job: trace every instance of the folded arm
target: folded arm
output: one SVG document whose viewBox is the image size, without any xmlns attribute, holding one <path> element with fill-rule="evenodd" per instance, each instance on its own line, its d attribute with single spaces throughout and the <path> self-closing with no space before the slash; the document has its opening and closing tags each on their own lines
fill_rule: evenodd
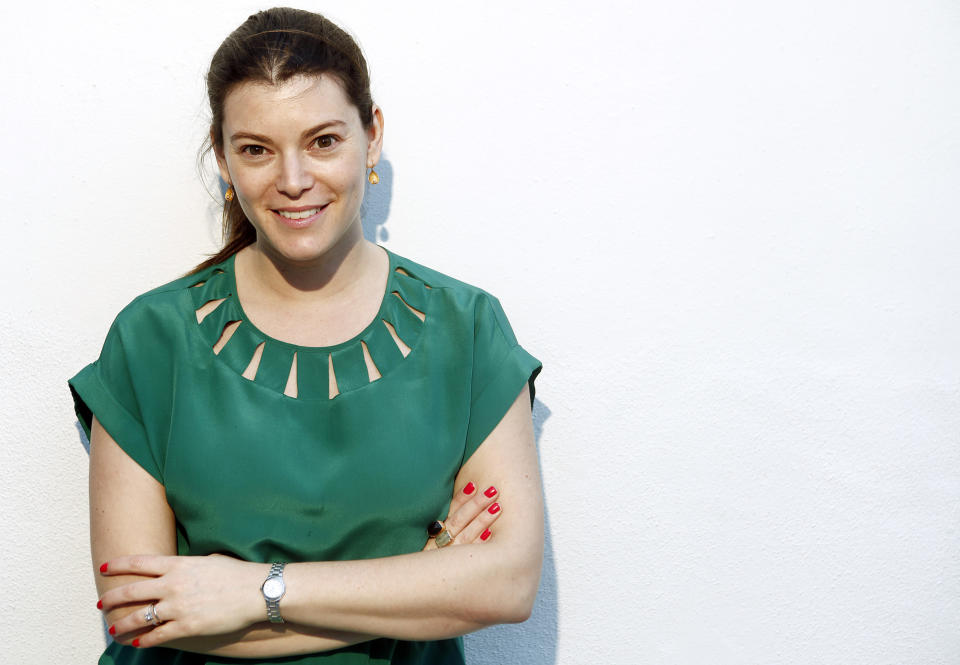
<svg viewBox="0 0 960 665">
<path fill-rule="evenodd" d="M 269 566 L 218 557 L 133 557 L 129 554 L 175 555 L 174 520 L 161 485 L 132 461 L 96 422 L 91 449 L 91 523 L 95 566 L 107 560 L 113 569 L 97 578 L 109 622 L 123 621 L 123 642 L 138 638 L 141 646 L 164 645 L 236 657 L 278 656 L 329 650 L 381 636 L 418 641 L 456 636 L 491 624 L 526 620 L 531 610 L 538 584 L 543 547 L 541 486 L 532 430 L 529 396 L 526 387 L 497 427 L 461 469 L 456 483 L 459 488 L 471 477 L 497 487 L 509 506 L 498 515 L 496 534 L 487 542 L 372 560 L 288 564 L 285 571 L 287 591 L 279 606 L 288 624 L 263 624 L 265 609 L 259 589 Z M 139 609 L 152 602 L 171 609 L 168 623 L 127 634 L 132 608 Z"/>
</svg>

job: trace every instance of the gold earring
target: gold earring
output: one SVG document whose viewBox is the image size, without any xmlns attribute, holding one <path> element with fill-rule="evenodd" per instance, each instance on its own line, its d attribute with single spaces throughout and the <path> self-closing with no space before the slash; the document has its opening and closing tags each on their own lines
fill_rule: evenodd
<svg viewBox="0 0 960 665">
<path fill-rule="evenodd" d="M 368 180 L 371 185 L 375 185 L 379 183 L 380 179 L 379 176 L 373 168 L 372 166 L 370 172 L 368 176 Z"/>
<path fill-rule="evenodd" d="M 231 184 L 226 191 L 224 195 L 225 200 L 228 202 L 232 201 L 234 198 L 234 190 Z"/>
</svg>

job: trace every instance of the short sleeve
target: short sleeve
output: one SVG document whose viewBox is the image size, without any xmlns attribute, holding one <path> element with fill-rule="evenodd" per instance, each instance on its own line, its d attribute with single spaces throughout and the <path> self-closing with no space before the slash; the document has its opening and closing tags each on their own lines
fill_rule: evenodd
<svg viewBox="0 0 960 665">
<path fill-rule="evenodd" d="M 473 367 L 471 382 L 471 401 L 464 460 L 468 459 L 499 423 L 516 399 L 525 384 L 529 384 L 532 405 L 535 394 L 534 382 L 542 367 L 541 363 L 519 345 L 499 302 L 491 296 L 485 294 L 478 301 L 475 313 Z"/>
<path fill-rule="evenodd" d="M 94 414 L 104 428 L 125 452 L 159 482 L 163 482 L 160 464 L 154 451 L 151 447 L 137 398 L 137 391 L 131 369 L 130 351 L 132 331 L 125 330 L 119 317 L 111 328 L 104 343 L 99 359 L 86 367 L 68 381 L 74 402 L 75 412 L 86 434 L 90 437 Z"/>
</svg>

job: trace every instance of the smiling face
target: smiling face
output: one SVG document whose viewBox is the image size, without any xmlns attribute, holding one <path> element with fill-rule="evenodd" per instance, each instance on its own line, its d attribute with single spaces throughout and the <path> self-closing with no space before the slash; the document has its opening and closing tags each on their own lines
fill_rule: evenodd
<svg viewBox="0 0 960 665">
<path fill-rule="evenodd" d="M 379 160 L 383 117 L 377 108 L 370 128 L 364 127 L 357 109 L 348 99 L 336 78 L 328 75 L 294 77 L 278 85 L 262 82 L 247 82 L 234 87 L 225 98 L 221 149 L 215 150 L 222 177 L 232 185 L 241 208 L 257 231 L 257 248 L 279 261 L 298 264 L 314 262 L 332 251 L 344 252 L 362 240 L 360 214 L 367 169 Z"/>
</svg>

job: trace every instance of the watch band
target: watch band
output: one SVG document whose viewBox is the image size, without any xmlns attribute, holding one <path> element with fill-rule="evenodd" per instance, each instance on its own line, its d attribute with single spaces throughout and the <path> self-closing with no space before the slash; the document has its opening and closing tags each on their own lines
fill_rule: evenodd
<svg viewBox="0 0 960 665">
<path fill-rule="evenodd" d="M 280 597 L 273 599 L 269 598 L 264 594 L 266 605 L 267 617 L 271 623 L 285 623 L 280 613 L 279 602 L 283 594 L 282 592 Z M 286 563 L 277 562 L 273 562 L 267 579 L 278 577 L 283 584 L 283 570 Z"/>
</svg>

